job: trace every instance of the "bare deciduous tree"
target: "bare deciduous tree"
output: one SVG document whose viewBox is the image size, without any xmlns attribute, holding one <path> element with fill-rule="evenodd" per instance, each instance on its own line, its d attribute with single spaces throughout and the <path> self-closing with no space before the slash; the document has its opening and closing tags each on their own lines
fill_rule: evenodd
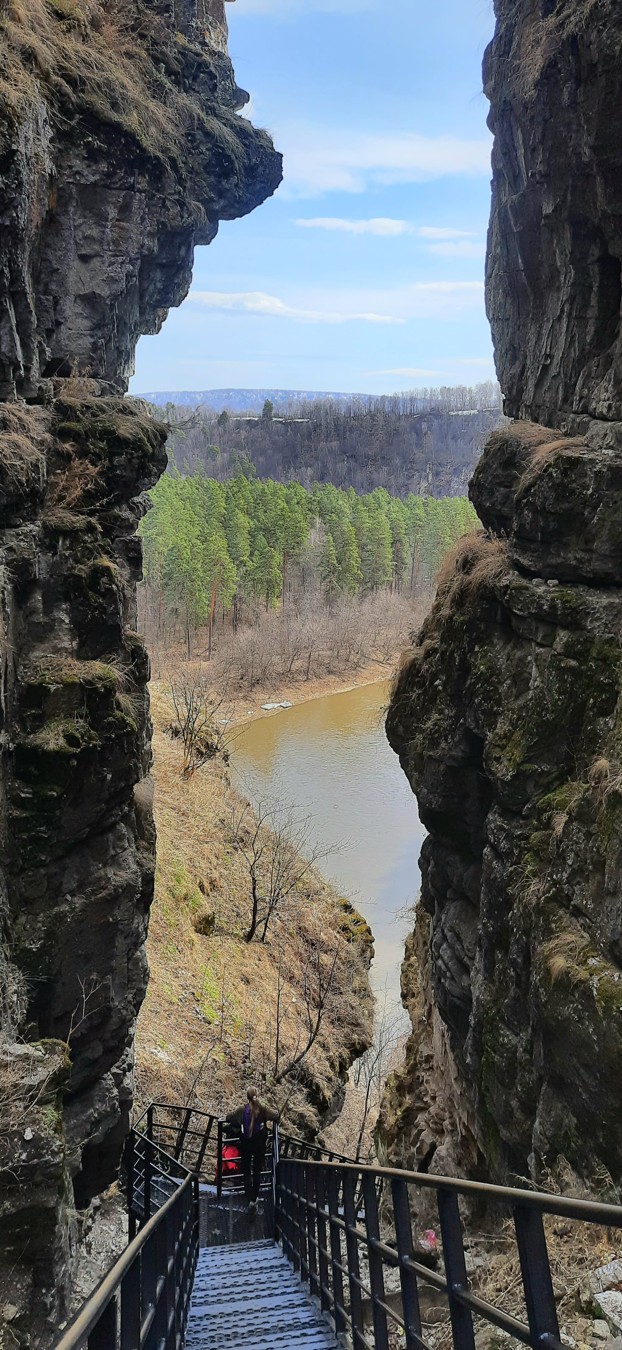
<svg viewBox="0 0 622 1350">
<path fill-rule="evenodd" d="M 297 818 L 293 811 L 259 803 L 253 812 L 249 803 L 233 810 L 231 824 L 233 840 L 244 858 L 249 874 L 251 897 L 251 915 L 244 941 L 251 943 L 259 931 L 261 943 L 265 942 L 270 924 L 284 902 L 293 895 L 296 889 L 321 858 L 326 857 L 329 851 L 312 842 L 310 818 Z"/>
<path fill-rule="evenodd" d="M 379 1108 L 387 1078 L 394 1065 L 405 1034 L 398 1015 L 390 1015 L 385 999 L 384 1007 L 376 1016 L 373 1042 L 367 1052 L 356 1061 L 352 1071 L 352 1081 L 360 1094 L 360 1111 L 356 1147 L 354 1154 L 355 1161 L 372 1162 L 374 1155 L 371 1134 Z"/>
<path fill-rule="evenodd" d="M 189 666 L 179 670 L 170 681 L 169 688 L 174 715 L 168 729 L 170 734 L 182 740 L 184 749 L 183 776 L 187 778 L 220 754 L 227 761 L 227 732 L 231 719 L 231 708 L 227 706 L 223 695 L 214 685 L 200 667 Z"/>
<path fill-rule="evenodd" d="M 325 1018 L 330 1009 L 335 988 L 338 957 L 338 948 L 327 954 L 317 945 L 308 952 L 303 972 L 303 982 L 301 996 L 301 1021 L 298 1039 L 293 1054 L 281 1068 L 281 1028 L 284 1015 L 282 968 L 279 962 L 277 995 L 274 1084 L 280 1084 L 297 1069 L 311 1051 L 317 1040 Z"/>
</svg>

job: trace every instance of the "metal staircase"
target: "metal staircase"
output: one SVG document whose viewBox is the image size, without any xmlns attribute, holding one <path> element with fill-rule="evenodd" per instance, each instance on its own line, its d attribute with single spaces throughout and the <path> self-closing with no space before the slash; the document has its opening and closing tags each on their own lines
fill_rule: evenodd
<svg viewBox="0 0 622 1350">
<path fill-rule="evenodd" d="M 225 1150 L 232 1137 L 225 1123 L 194 1109 L 154 1102 L 131 1133 L 126 1156 L 130 1244 L 56 1344 L 56 1350 L 228 1350 L 248 1342 L 256 1350 L 333 1350 L 345 1344 L 356 1350 L 390 1350 L 396 1335 L 406 1350 L 427 1350 L 419 1296 L 426 1287 L 447 1301 L 455 1350 L 475 1350 L 474 1316 L 536 1350 L 562 1350 L 543 1219 L 548 1213 L 568 1220 L 622 1229 L 622 1207 L 426 1174 L 366 1167 L 293 1138 L 272 1133 L 257 1217 L 248 1216 L 240 1175 L 224 1170 Z M 478 1296 L 468 1282 L 461 1208 L 465 1201 L 512 1219 L 524 1293 L 525 1317 L 523 1321 Z M 416 1254 L 412 1216 L 424 1192 L 437 1207 L 444 1270 L 428 1268 Z"/>
</svg>

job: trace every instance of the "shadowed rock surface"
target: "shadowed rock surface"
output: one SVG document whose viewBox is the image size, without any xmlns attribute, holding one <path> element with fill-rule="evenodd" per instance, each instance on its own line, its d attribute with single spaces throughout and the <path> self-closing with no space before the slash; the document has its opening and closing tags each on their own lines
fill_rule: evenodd
<svg viewBox="0 0 622 1350">
<path fill-rule="evenodd" d="M 604 1172 L 619 1186 L 622 1177 L 622 856 L 620 838 L 622 819 L 622 531 L 619 325 L 621 240 L 619 195 L 620 7 L 574 0 L 528 6 L 497 0 L 497 31 L 484 63 L 495 139 L 492 218 L 488 262 L 488 302 L 506 411 L 521 419 L 493 434 L 472 479 L 470 494 L 486 531 L 465 541 L 443 569 L 435 605 L 398 677 L 387 721 L 387 733 L 418 798 L 421 817 L 429 832 L 421 858 L 422 890 L 414 937 L 408 945 L 402 985 L 414 1026 L 405 1065 L 388 1085 L 379 1132 L 384 1153 L 398 1162 L 507 1180 L 527 1174 L 540 1181 L 566 1159 L 574 1173 L 602 1192 Z"/>
<path fill-rule="evenodd" d="M 220 220 L 243 215 L 264 200 L 281 181 L 281 161 L 267 135 L 236 115 L 247 99 L 237 87 L 227 52 L 223 0 L 62 0 L 0 0 L 0 398 L 0 521 L 0 1188 L 0 1345 L 49 1345 L 66 1313 L 74 1250 L 74 1211 L 111 1182 L 117 1173 L 132 1106 L 134 1028 L 148 976 L 144 947 L 153 888 L 155 837 L 151 810 L 148 658 L 136 631 L 136 586 L 143 562 L 135 530 L 147 504 L 145 493 L 165 468 L 164 428 L 150 420 L 141 403 L 122 399 L 139 335 L 157 330 L 171 305 L 180 304 L 190 284 L 194 245 L 212 241 Z"/>
</svg>

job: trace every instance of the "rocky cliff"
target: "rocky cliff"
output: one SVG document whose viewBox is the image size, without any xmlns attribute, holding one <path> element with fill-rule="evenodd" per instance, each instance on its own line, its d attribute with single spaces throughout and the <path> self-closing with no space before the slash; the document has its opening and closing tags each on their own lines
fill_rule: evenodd
<svg viewBox="0 0 622 1350">
<path fill-rule="evenodd" d="M 485 529 L 454 552 L 442 572 L 435 604 L 396 682 L 386 730 L 416 793 L 429 836 L 423 848 L 421 904 L 402 979 L 414 1026 L 405 1066 L 389 1085 L 380 1127 L 387 1154 L 420 1166 L 504 1178 L 527 1174 L 539 1179 L 566 1159 L 575 1173 L 602 1187 L 603 1175 L 622 1181 L 622 855 L 620 841 L 622 818 L 622 366 L 619 357 L 622 241 L 619 134 L 621 13 L 612 0 L 546 0 L 527 5 L 498 0 L 496 34 L 484 62 L 495 142 L 487 291 L 499 376 L 512 424 L 493 434 L 471 483 L 471 497 Z"/>
<path fill-rule="evenodd" d="M 278 186 L 282 167 L 268 137 L 236 114 L 247 99 L 236 85 L 226 50 L 223 0 L 0 0 L 0 436 L 0 959 L 2 978 L 0 1165 L 3 1171 L 0 1211 L 0 1304 L 6 1324 L 0 1333 L 8 1345 L 48 1344 L 64 1313 L 72 1259 L 72 1212 L 115 1177 L 132 1105 L 133 1029 L 148 980 L 144 946 L 153 886 L 155 840 L 151 812 L 148 659 L 136 632 L 135 589 L 142 567 L 136 532 L 148 489 L 164 469 L 164 432 L 135 402 L 122 399 L 139 334 L 156 331 L 170 306 L 181 302 L 189 286 L 194 245 L 212 241 L 220 221 L 247 213 Z"/>
</svg>

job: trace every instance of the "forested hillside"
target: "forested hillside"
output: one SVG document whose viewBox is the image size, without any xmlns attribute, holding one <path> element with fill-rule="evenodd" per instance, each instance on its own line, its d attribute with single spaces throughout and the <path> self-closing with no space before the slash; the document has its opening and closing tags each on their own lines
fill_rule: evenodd
<svg viewBox="0 0 622 1350">
<path fill-rule="evenodd" d="M 193 410 L 167 405 L 163 412 L 172 427 L 168 454 L 181 473 L 207 472 L 221 482 L 241 470 L 285 483 L 296 480 L 309 489 L 316 481 L 368 493 L 380 486 L 395 496 L 407 497 L 410 492 L 438 497 L 463 495 L 485 440 L 501 419 L 497 387 L 489 383 L 473 388 L 451 388 L 342 403 L 327 400 L 290 406 L 287 414 L 277 414 L 271 400 L 266 400 L 262 416 L 241 416 L 204 409 Z"/>
<path fill-rule="evenodd" d="M 286 484 L 238 475 L 224 483 L 197 475 L 185 477 L 170 472 L 152 490 L 153 507 L 140 528 L 144 542 L 146 582 L 157 597 L 159 615 L 184 629 L 189 651 L 194 631 L 206 627 L 210 655 L 217 616 L 223 629 L 228 615 L 234 632 L 244 617 L 258 621 L 261 614 L 278 606 L 308 609 L 316 599 L 329 611 L 341 597 L 362 598 L 384 591 L 418 597 L 428 592 L 442 556 L 457 538 L 477 524 L 475 513 L 466 498 L 393 497 L 381 487 L 364 496 L 326 484 L 309 491 L 297 482 Z"/>
</svg>

